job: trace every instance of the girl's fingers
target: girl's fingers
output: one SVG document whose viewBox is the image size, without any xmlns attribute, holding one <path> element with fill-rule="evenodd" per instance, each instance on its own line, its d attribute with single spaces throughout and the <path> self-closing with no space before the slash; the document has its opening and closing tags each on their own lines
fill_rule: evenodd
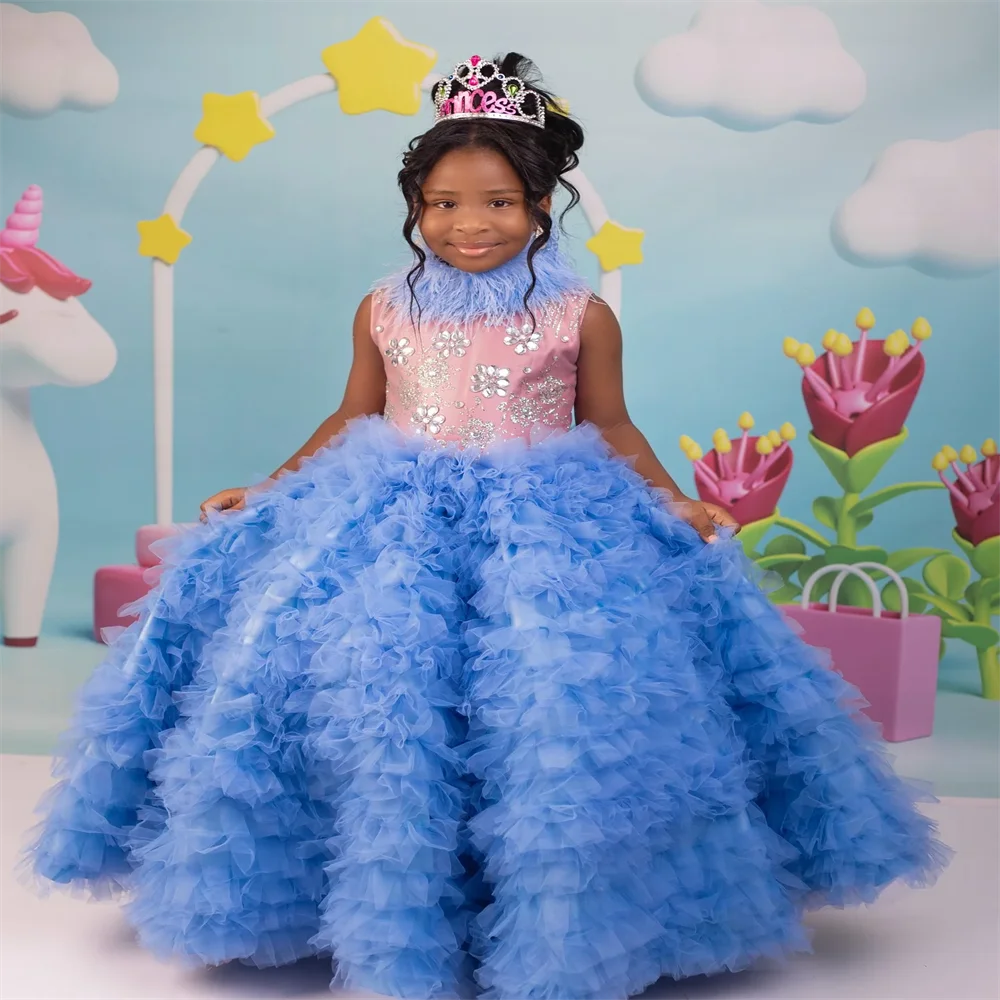
<svg viewBox="0 0 1000 1000">
<path fill-rule="evenodd" d="M 710 543 L 715 541 L 716 537 L 716 532 L 715 525 L 702 508 L 698 509 L 691 518 L 689 522 L 706 542 Z"/>
<path fill-rule="evenodd" d="M 730 529 L 737 535 L 741 529 L 741 525 L 726 511 L 715 507 L 711 512 L 711 518 L 718 526 Z"/>
<path fill-rule="evenodd" d="M 222 513 L 244 509 L 246 494 L 234 492 L 211 498 L 203 503 L 200 508 L 201 512 L 199 520 L 203 523 L 207 521 L 208 513 L 213 512 Z"/>
</svg>

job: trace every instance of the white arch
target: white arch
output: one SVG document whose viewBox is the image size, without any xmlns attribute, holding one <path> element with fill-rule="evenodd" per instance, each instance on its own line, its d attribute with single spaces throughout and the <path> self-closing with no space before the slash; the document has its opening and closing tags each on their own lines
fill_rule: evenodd
<svg viewBox="0 0 1000 1000">
<path fill-rule="evenodd" d="M 153 317 L 155 500 L 157 526 L 170 526 L 173 520 L 174 326 L 174 287 L 173 266 L 154 258 L 152 263 L 153 287 L 152 301 Z M 204 146 L 196 152 L 180 173 L 167 196 L 163 210 L 180 227 L 185 212 L 199 187 L 221 156 L 214 147 Z M 260 99 L 260 114 L 266 121 L 285 109 L 301 102 L 336 90 L 336 81 L 328 74 L 314 74 L 282 87 Z M 602 200 L 581 169 L 577 168 L 566 176 L 579 190 L 581 208 L 594 234 L 610 219 Z M 616 315 L 620 315 L 622 292 L 621 269 L 601 273 L 599 293 Z M 440 77 L 432 73 L 422 83 L 422 90 L 429 90 Z"/>
</svg>

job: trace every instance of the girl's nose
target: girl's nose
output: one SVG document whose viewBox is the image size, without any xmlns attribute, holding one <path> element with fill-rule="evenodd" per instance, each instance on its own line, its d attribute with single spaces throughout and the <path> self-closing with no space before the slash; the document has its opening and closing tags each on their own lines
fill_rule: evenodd
<svg viewBox="0 0 1000 1000">
<path fill-rule="evenodd" d="M 476 214 L 465 214 L 456 220 L 454 224 L 455 230 L 465 235 L 477 234 L 486 231 L 489 227 L 485 219 Z"/>
</svg>

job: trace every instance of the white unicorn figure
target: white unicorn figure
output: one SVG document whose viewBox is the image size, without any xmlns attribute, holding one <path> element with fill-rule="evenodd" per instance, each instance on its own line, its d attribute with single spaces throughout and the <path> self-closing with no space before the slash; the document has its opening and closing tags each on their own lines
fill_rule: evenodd
<svg viewBox="0 0 1000 1000">
<path fill-rule="evenodd" d="M 35 646 L 39 634 L 56 555 L 59 521 L 56 480 L 51 462 L 32 421 L 29 397 L 31 388 L 41 385 L 84 386 L 100 382 L 111 373 L 118 358 L 114 342 L 78 300 L 92 285 L 37 247 L 43 204 L 41 189 L 34 184 L 22 195 L 0 236 L 0 544 L 4 546 L 3 589 L 3 643 L 10 646 Z"/>
</svg>

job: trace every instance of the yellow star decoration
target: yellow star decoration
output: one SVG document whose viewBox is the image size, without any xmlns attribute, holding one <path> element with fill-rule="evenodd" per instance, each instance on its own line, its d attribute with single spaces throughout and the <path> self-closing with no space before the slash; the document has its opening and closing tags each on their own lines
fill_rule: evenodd
<svg viewBox="0 0 1000 1000">
<path fill-rule="evenodd" d="M 609 221 L 604 223 L 598 232 L 586 242 L 586 247 L 594 253 L 599 259 L 602 270 L 606 272 L 615 270 L 625 265 L 635 265 L 643 262 L 641 245 L 645 234 L 643 230 L 623 227 L 614 222 Z"/>
<path fill-rule="evenodd" d="M 175 264 L 181 252 L 192 240 L 192 236 L 180 228 L 170 214 L 164 214 L 154 220 L 146 220 L 138 222 L 137 227 L 140 236 L 139 255 L 147 257 L 156 258 L 170 265 Z"/>
<path fill-rule="evenodd" d="M 352 39 L 329 46 L 322 53 L 322 60 L 331 76 L 336 80 L 341 110 L 347 114 L 361 114 L 376 110 L 383 110 L 402 115 L 415 115 L 421 108 L 421 84 L 434 67 L 438 57 L 434 50 L 405 39 L 390 22 L 379 16 L 368 21 Z"/>
<path fill-rule="evenodd" d="M 232 95 L 205 93 L 202 99 L 203 115 L 194 132 L 195 140 L 213 147 L 233 161 L 242 161 L 253 147 L 275 137 L 274 128 L 261 116 L 259 95 L 250 91 Z"/>
</svg>

